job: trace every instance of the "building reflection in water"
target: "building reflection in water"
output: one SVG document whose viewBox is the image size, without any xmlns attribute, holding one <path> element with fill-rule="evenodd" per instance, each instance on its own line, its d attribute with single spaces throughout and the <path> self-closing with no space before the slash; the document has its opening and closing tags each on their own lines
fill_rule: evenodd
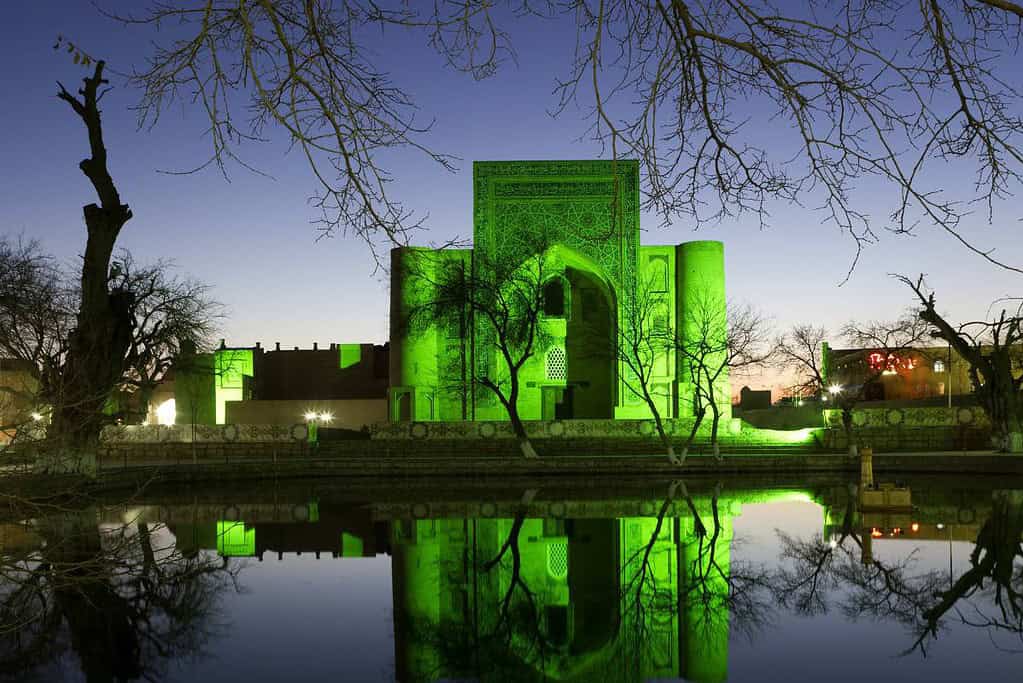
<svg viewBox="0 0 1023 683">
<path fill-rule="evenodd" d="M 993 585 L 1011 596 L 1020 594 L 1015 566 L 1023 525 L 1023 492 L 1011 491 L 963 493 L 915 490 L 913 513 L 862 512 L 857 505 L 856 486 L 837 485 L 810 493 L 794 490 L 701 491 L 692 496 L 682 481 L 674 483 L 659 497 L 573 499 L 532 490 L 486 501 L 419 497 L 415 502 L 331 503 L 289 496 L 287 502 L 185 503 L 171 497 L 150 505 L 108 506 L 28 522 L 0 524 L 0 559 L 31 577 L 44 565 L 46 581 L 34 589 L 45 601 L 15 585 L 3 594 L 3 613 L 26 624 L 0 636 L 0 666 L 34 666 L 61 642 L 56 627 L 65 622 L 84 673 L 131 678 L 163 671 L 163 660 L 184 655 L 216 639 L 221 597 L 240 585 L 247 567 L 303 554 L 325 561 L 390 555 L 395 678 L 406 683 L 459 679 L 487 681 L 641 681 L 652 680 L 724 681 L 728 678 L 729 642 L 769 626 L 778 607 L 813 616 L 838 605 L 843 613 L 903 622 L 922 649 L 950 609 Z M 733 556 L 733 524 L 748 504 L 809 500 L 822 506 L 821 531 L 810 538 L 780 536 L 766 567 Z M 951 539 L 975 542 L 966 570 L 956 575 L 932 568 L 921 572 L 911 566 L 912 544 L 894 560 L 879 560 L 873 542 Z M 996 628 L 1023 631 L 1023 612 L 1011 606 Z M 51 611 L 37 614 L 37 603 Z"/>
<path fill-rule="evenodd" d="M 310 504 L 307 511 L 250 506 L 214 523 L 171 525 L 183 553 L 205 548 L 235 557 L 278 558 L 306 553 L 325 558 L 391 555 L 396 675 L 403 682 L 471 678 L 487 680 L 637 680 L 682 678 L 692 681 L 725 681 L 732 610 L 738 609 L 746 627 L 756 626 L 768 604 L 766 574 L 745 564 L 739 573 L 733 572 L 731 557 L 732 525 L 744 503 L 810 498 L 805 494 L 787 491 L 727 496 L 711 492 L 693 497 L 676 485 L 663 499 L 621 501 L 537 502 L 528 491 L 521 500 L 501 503 L 369 505 L 341 509 Z"/>
</svg>

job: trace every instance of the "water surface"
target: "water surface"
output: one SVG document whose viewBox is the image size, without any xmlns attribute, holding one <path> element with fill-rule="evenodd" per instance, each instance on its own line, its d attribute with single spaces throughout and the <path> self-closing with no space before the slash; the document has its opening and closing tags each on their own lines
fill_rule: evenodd
<svg viewBox="0 0 1023 683">
<path fill-rule="evenodd" d="M 1023 674 L 1023 482 L 922 478 L 908 481 L 914 508 L 901 511 L 861 510 L 855 485 L 842 479 L 764 483 L 730 480 L 579 482 L 356 484 L 328 480 L 149 490 L 59 507 L 12 508 L 0 521 L 0 675 L 15 680 L 125 680 L 564 681 L 1019 680 Z"/>
</svg>

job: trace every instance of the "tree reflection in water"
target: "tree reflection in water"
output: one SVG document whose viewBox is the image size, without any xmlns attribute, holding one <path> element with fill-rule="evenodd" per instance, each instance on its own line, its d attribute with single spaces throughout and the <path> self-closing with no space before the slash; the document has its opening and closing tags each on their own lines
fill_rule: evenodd
<svg viewBox="0 0 1023 683">
<path fill-rule="evenodd" d="M 487 681 L 643 681 L 653 679 L 723 681 L 728 677 L 729 648 L 741 639 L 752 640 L 776 623 L 782 609 L 809 616 L 825 615 L 899 623 L 910 635 L 898 651 L 926 654 L 939 635 L 953 626 L 986 629 L 1002 648 L 1010 637 L 1023 650 L 1023 491 L 988 493 L 979 523 L 958 527 L 975 542 L 964 570 L 952 577 L 920 558 L 913 539 L 879 547 L 858 504 L 855 486 L 796 496 L 827 505 L 834 523 L 807 539 L 779 532 L 777 546 L 764 565 L 746 560 L 732 523 L 747 503 L 783 499 L 788 492 L 703 485 L 694 492 L 680 479 L 651 494 L 648 482 L 631 498 L 577 498 L 553 490 L 527 489 L 487 502 L 430 503 L 420 490 L 409 502 L 336 505 L 283 504 L 294 519 L 281 522 L 277 503 L 247 506 L 256 520 L 246 524 L 218 519 L 228 508 L 221 504 L 164 503 L 123 523 L 108 523 L 110 511 L 50 510 L 19 526 L 22 538 L 0 537 L 0 674 L 18 678 L 53 675 L 53 666 L 80 667 L 87 680 L 161 679 L 175 659 L 192 659 L 217 642 L 226 642 L 224 597 L 238 590 L 239 561 L 216 554 L 262 556 L 263 551 L 331 553 L 344 558 L 390 554 L 396 676 L 406 683 L 463 677 Z M 303 566 L 274 564 L 259 571 L 284 571 L 299 584 Z M 172 529 L 152 519 L 180 520 Z"/>
<path fill-rule="evenodd" d="M 691 681 L 721 681 L 726 678 L 729 633 L 754 634 L 770 622 L 772 608 L 767 569 L 731 559 L 731 510 L 723 514 L 719 503 L 720 485 L 710 495 L 694 499 L 684 482 L 676 481 L 647 515 L 619 518 L 554 520 L 535 516 L 542 508 L 529 508 L 539 492 L 526 490 L 509 519 L 437 520 L 412 522 L 393 540 L 397 669 L 400 681 L 431 681 L 454 677 L 484 680 L 544 680 L 637 681 L 684 676 Z M 563 573 L 553 566 L 562 556 L 567 564 Z"/>
<path fill-rule="evenodd" d="M 64 512 L 48 516 L 24 527 L 37 542 L 13 551 L 5 547 L 0 564 L 0 675 L 28 677 L 35 668 L 56 662 L 72 651 L 87 681 L 160 680 L 170 661 L 200 655 L 222 624 L 219 604 L 225 590 L 239 591 L 238 574 L 242 565 L 211 553 L 182 554 L 164 525 L 135 520 L 119 525 L 100 525 L 95 510 Z"/>
<path fill-rule="evenodd" d="M 1023 491 L 993 491 L 991 511 L 976 537 L 967 570 L 951 583 L 942 570 L 919 570 L 916 549 L 897 559 L 880 560 L 873 554 L 871 530 L 859 528 L 855 489 L 852 485 L 838 532 L 828 541 L 820 533 L 804 541 L 779 531 L 781 565 L 771 584 L 778 603 L 804 615 L 819 615 L 837 607 L 848 619 L 868 618 L 898 622 L 908 628 L 913 639 L 903 654 L 919 651 L 926 656 L 928 645 L 939 636 L 950 614 L 962 625 L 990 629 L 993 637 L 1009 633 L 1023 644 L 1023 550 Z"/>
</svg>

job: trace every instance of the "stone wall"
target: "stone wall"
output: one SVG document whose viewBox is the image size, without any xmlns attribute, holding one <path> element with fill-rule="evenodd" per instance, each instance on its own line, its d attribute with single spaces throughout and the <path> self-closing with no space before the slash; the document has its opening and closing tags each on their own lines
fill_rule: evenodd
<svg viewBox="0 0 1023 683">
<path fill-rule="evenodd" d="M 977 406 L 968 406 L 938 407 L 921 407 L 858 408 L 853 410 L 853 426 L 859 428 L 873 428 L 958 426 L 985 429 L 990 429 L 990 422 L 985 412 Z M 824 411 L 826 425 L 831 428 L 842 428 L 841 409 L 829 409 Z"/>
<path fill-rule="evenodd" d="M 303 419 L 303 415 L 308 412 L 329 413 L 332 417 L 327 425 L 331 427 L 358 430 L 364 427 L 387 419 L 387 398 L 374 399 L 312 400 L 265 400 L 229 401 L 226 405 L 226 423 L 240 425 L 291 425 Z"/>
<path fill-rule="evenodd" d="M 147 425 L 109 426 L 104 429 L 101 435 L 101 442 L 105 444 L 126 443 L 148 444 L 163 443 L 273 443 L 306 442 L 308 438 L 308 428 L 306 424 L 298 423 L 287 425 L 256 424 L 198 425 L 181 424 L 171 425 Z"/>
<path fill-rule="evenodd" d="M 991 434 L 988 428 L 968 425 L 899 426 L 863 427 L 854 429 L 855 443 L 860 446 L 870 446 L 877 452 L 934 452 L 976 450 L 991 450 Z M 831 428 L 824 432 L 824 447 L 830 450 L 845 450 L 848 445 L 845 432 L 842 428 Z"/>
</svg>

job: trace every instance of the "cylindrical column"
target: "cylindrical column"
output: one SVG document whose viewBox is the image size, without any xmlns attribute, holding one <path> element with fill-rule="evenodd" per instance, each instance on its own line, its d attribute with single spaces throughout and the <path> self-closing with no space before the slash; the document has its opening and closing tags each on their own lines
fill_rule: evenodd
<svg viewBox="0 0 1023 683">
<path fill-rule="evenodd" d="M 677 316 L 676 329 L 684 346 L 691 348 L 702 339 L 714 346 L 720 346 L 727 338 L 727 303 L 725 286 L 724 245 L 718 241 L 691 241 L 676 246 L 676 304 Z M 685 418 L 693 416 L 694 385 L 690 365 L 682 353 L 678 353 L 679 417 Z M 715 398 L 724 421 L 731 418 L 731 396 L 727 367 L 719 376 L 714 386 Z M 723 350 L 706 358 L 706 364 L 715 370 L 724 362 L 725 354 Z"/>
</svg>

